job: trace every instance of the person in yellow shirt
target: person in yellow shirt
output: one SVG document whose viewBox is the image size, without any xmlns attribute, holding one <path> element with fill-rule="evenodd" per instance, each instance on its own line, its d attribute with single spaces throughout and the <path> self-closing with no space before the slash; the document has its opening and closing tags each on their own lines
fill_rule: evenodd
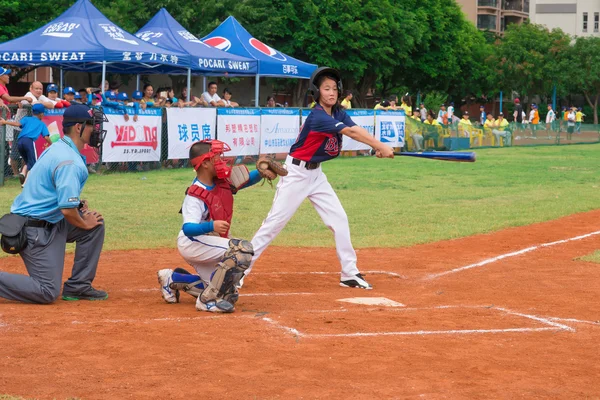
<svg viewBox="0 0 600 400">
<path fill-rule="evenodd" d="M 434 141 L 434 146 L 438 146 L 439 136 L 439 132 L 440 134 L 442 128 L 440 123 L 436 120 L 431 112 L 428 112 L 426 118 L 424 122 L 424 128 L 425 132 L 423 136 L 425 143 L 430 139 Z"/>
<path fill-rule="evenodd" d="M 383 100 L 375 105 L 374 110 L 389 110 L 390 108 L 390 104 L 387 100 Z"/>
<path fill-rule="evenodd" d="M 410 96 L 406 95 L 402 97 L 402 102 L 399 108 L 404 110 L 406 115 L 409 116 L 413 115 L 412 108 L 412 102 Z M 397 103 L 397 96 L 394 95 L 396 101 Z"/>
<path fill-rule="evenodd" d="M 586 115 L 582 113 L 582 109 L 581 107 L 577 109 L 576 116 L 576 125 L 575 132 L 579 134 L 581 133 L 581 126 L 583 121 L 583 117 Z"/>
<path fill-rule="evenodd" d="M 499 113 L 498 117 L 493 123 L 493 127 L 492 132 L 496 139 L 496 145 L 500 147 L 500 138 L 504 138 L 504 145 L 508 145 L 510 139 L 509 134 L 506 129 L 509 125 L 508 121 L 504 117 L 503 113 Z"/>
<path fill-rule="evenodd" d="M 407 117 L 406 127 L 407 126 L 409 130 L 409 134 L 412 139 L 414 146 L 414 151 L 423 151 L 423 136 L 421 130 L 421 126 L 420 113 L 418 109 L 416 109 L 413 114 L 410 118 L 410 121 Z"/>
<path fill-rule="evenodd" d="M 483 126 L 485 136 L 491 136 L 493 127 L 495 120 L 492 114 L 491 113 L 486 115 L 486 119 Z"/>
<path fill-rule="evenodd" d="M 348 90 L 346 90 L 344 99 L 341 101 L 341 105 L 344 109 L 348 110 L 352 108 L 351 101 L 353 97 L 353 95 L 352 91 Z"/>
</svg>

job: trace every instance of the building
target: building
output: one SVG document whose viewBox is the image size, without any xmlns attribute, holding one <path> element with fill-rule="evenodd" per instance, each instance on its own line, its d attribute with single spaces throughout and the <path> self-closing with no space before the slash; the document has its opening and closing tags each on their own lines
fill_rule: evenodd
<svg viewBox="0 0 600 400">
<path fill-rule="evenodd" d="M 512 23 L 520 24 L 529 18 L 530 10 L 530 0 L 457 0 L 457 2 L 462 8 L 465 14 L 480 30 L 484 30 L 499 34 L 502 34 L 507 26 Z"/>
<path fill-rule="evenodd" d="M 571 35 L 582 36 L 600 36 L 599 28 L 600 20 L 600 0 L 531 0 L 530 17 L 531 22 L 547 26 L 549 29 L 558 28 Z"/>
</svg>

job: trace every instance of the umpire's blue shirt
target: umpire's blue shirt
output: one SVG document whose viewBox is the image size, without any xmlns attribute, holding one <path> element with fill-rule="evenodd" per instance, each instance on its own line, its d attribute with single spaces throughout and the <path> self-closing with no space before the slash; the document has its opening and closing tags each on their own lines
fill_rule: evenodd
<svg viewBox="0 0 600 400">
<path fill-rule="evenodd" d="M 39 158 L 35 165 L 28 174 L 27 181 L 21 194 L 17 196 L 11 207 L 11 213 L 56 223 L 64 218 L 61 209 L 78 207 L 80 200 L 80 194 L 88 177 L 88 172 L 83 158 L 74 143 L 67 135 L 50 146 Z"/>
</svg>

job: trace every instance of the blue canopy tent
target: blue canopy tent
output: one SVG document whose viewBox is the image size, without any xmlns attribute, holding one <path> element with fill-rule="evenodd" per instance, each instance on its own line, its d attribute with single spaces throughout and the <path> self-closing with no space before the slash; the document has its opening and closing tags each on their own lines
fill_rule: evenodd
<svg viewBox="0 0 600 400">
<path fill-rule="evenodd" d="M 189 101 L 191 81 L 191 70 L 201 73 L 236 75 L 254 75 L 258 72 L 257 60 L 221 51 L 205 44 L 188 31 L 171 16 L 166 9 L 161 8 L 151 20 L 135 34 L 139 38 L 159 47 L 189 55 L 192 63 L 191 69 L 188 69 L 188 101 Z"/>
<path fill-rule="evenodd" d="M 316 65 L 303 62 L 278 51 L 254 38 L 234 17 L 230 16 L 213 31 L 202 39 L 203 42 L 226 52 L 254 59 L 258 61 L 258 71 L 256 75 L 256 86 L 255 90 L 256 106 L 258 106 L 259 98 L 259 84 L 260 76 L 272 77 L 289 78 L 309 79 L 312 73 L 317 67 Z"/>
<path fill-rule="evenodd" d="M 61 68 L 61 89 L 62 87 L 62 69 L 73 70 L 102 72 L 102 81 L 106 80 L 106 71 L 124 73 L 184 73 L 190 66 L 190 55 L 161 48 L 145 42 L 125 31 L 110 21 L 88 0 L 79 0 L 56 19 L 36 30 L 19 38 L 0 44 L 0 60 L 3 64 L 19 66 L 36 66 L 41 65 Z"/>
</svg>

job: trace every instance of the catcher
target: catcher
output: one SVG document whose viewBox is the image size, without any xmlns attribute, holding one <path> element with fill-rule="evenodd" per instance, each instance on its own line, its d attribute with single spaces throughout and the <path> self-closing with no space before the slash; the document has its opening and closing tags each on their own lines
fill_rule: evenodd
<svg viewBox="0 0 600 400">
<path fill-rule="evenodd" d="M 233 195 L 239 190 L 257 184 L 263 177 L 270 181 L 280 175 L 286 175 L 287 171 L 278 163 L 261 156 L 257 164 L 257 170 L 249 172 L 246 166 L 240 165 L 230 168 L 222 158 L 223 153 L 230 150 L 229 145 L 217 140 L 204 140 L 193 144 L 190 149 L 189 157 L 197 176 L 188 188 L 180 212 L 183 216 L 183 225 L 177 240 L 178 249 L 181 255 L 195 270 L 196 274 L 192 274 L 182 268 L 161 270 L 157 273 L 163 299 L 168 303 L 179 303 L 179 292 L 183 291 L 197 298 L 196 303 L 196 310 L 220 313 L 232 313 L 238 298 L 238 291 L 236 287 L 249 265 L 254 252 L 250 241 L 229 237 L 233 211 Z"/>
</svg>

